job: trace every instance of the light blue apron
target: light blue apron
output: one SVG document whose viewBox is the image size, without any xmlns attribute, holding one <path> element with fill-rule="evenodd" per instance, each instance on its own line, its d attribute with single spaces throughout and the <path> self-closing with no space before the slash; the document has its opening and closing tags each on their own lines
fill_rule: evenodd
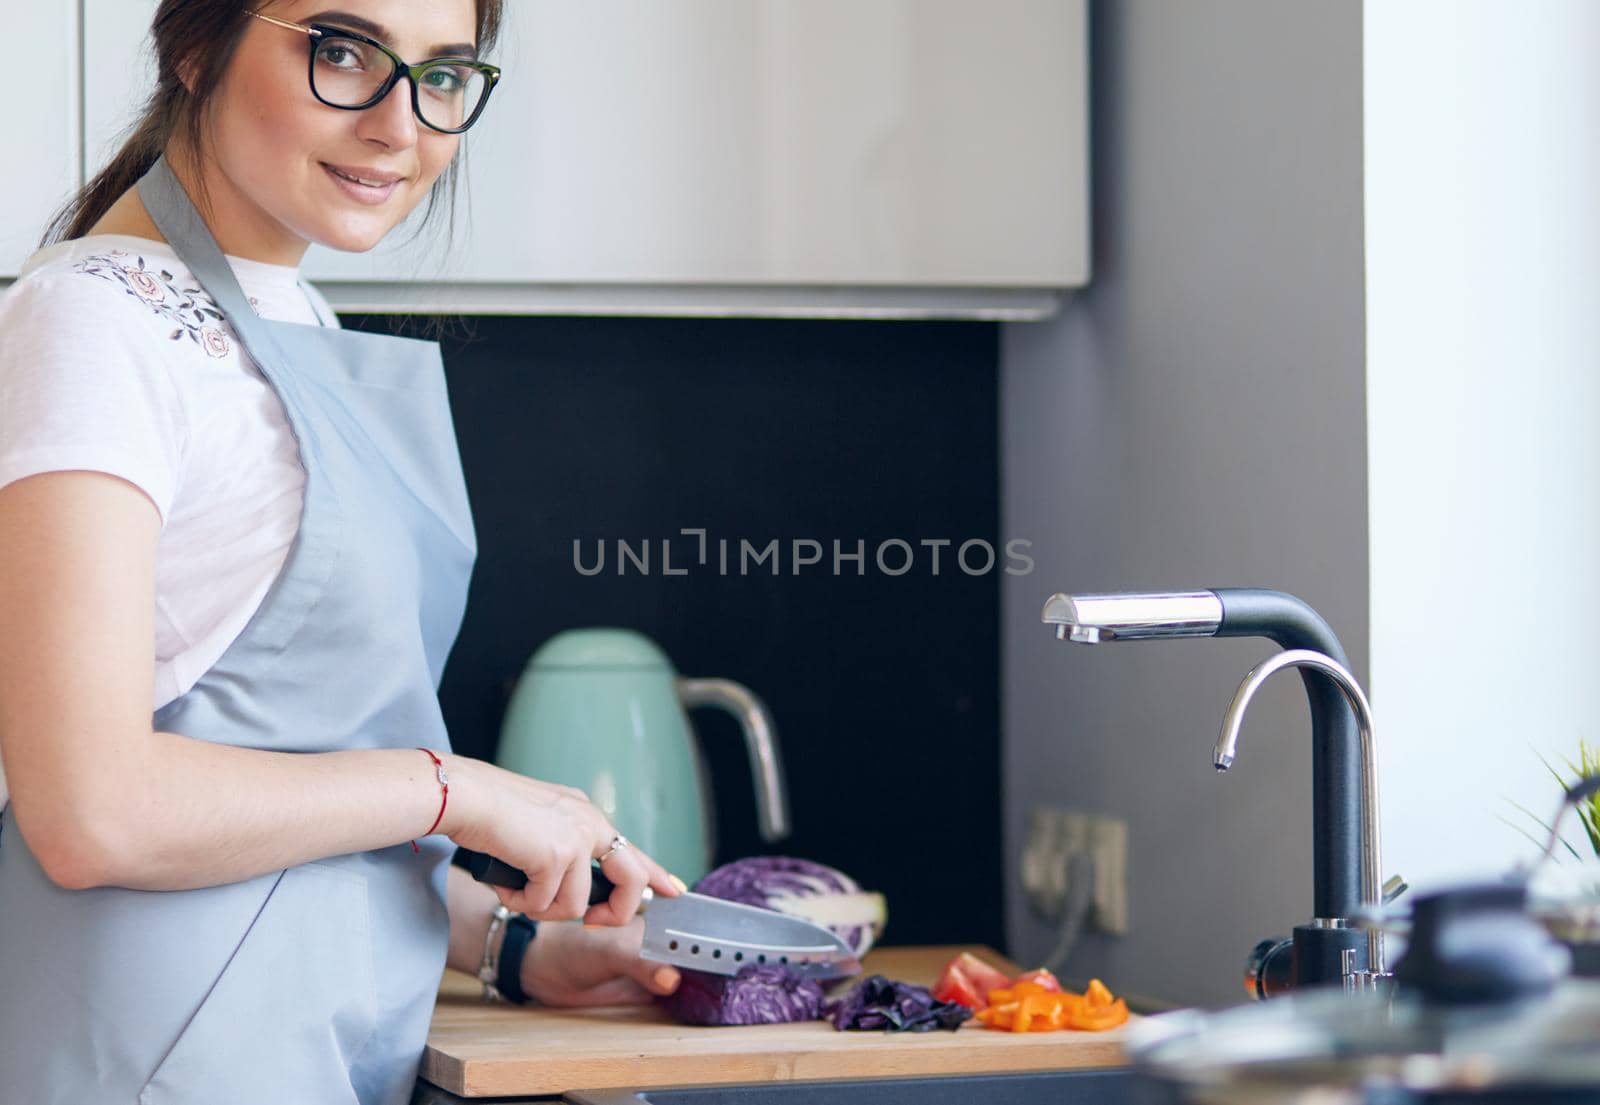
<svg viewBox="0 0 1600 1105">
<path fill-rule="evenodd" d="M 187 891 L 65 890 L 46 879 L 21 835 L 0 816 L 0 1102 L 19 1105 L 405 1105 L 412 1091 L 446 954 L 445 874 L 453 845 L 440 835 L 362 853 L 337 856 L 237 883 Z M 461 622 L 476 544 L 436 343 L 261 319 L 254 314 L 214 239 L 163 159 L 137 185 L 153 221 L 214 300 L 284 404 L 306 472 L 303 513 L 285 565 L 241 635 L 191 690 L 153 715 L 156 729 L 243 747 L 293 752 L 450 746 L 435 692 Z M 438 789 L 425 754 L 416 750 L 418 787 Z"/>
</svg>

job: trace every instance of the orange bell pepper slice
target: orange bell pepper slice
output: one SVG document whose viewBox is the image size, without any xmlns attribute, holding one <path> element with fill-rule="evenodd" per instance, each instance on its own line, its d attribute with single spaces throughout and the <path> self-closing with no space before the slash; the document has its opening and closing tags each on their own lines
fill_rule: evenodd
<svg viewBox="0 0 1600 1105">
<path fill-rule="evenodd" d="M 1019 1007 L 1020 1002 L 1010 1002 L 991 1005 L 976 1014 L 978 1020 L 987 1026 L 1003 1029 L 1010 1029 L 1012 1025 Z"/>
<path fill-rule="evenodd" d="M 1026 982 L 1038 985 L 1051 992 L 1061 992 L 1062 988 L 1059 982 L 1049 970 L 1041 967 L 1026 972 L 1016 979 L 1017 983 Z"/>
<path fill-rule="evenodd" d="M 1102 1031 L 1117 1027 L 1125 1023 L 1129 1017 L 1129 1012 L 1123 999 L 1117 998 L 1108 1005 L 1097 1008 L 1082 1008 L 1067 1020 L 1069 1027 L 1082 1030 L 1095 1031 Z"/>
<path fill-rule="evenodd" d="M 1113 995 L 1105 985 L 1097 978 L 1093 978 L 1089 983 L 1084 996 L 1087 1004 L 1092 1008 L 1102 1008 L 1109 1007 L 1113 1002 Z"/>
<path fill-rule="evenodd" d="M 1117 1027 L 1130 1019 L 1125 1000 L 1116 997 L 1099 979 L 1092 979 L 1083 994 L 1056 991 L 1048 985 L 1054 978 L 1039 979 L 1041 972 L 1034 972 L 1034 979 L 1021 978 L 1008 988 L 989 991 L 989 1006 L 976 1013 L 976 1020 L 987 1027 L 1015 1032 L 1052 1031 L 1067 1028 L 1090 1031 L 1101 1031 Z"/>
<path fill-rule="evenodd" d="M 1035 1026 L 1041 1019 L 1047 1023 L 1049 1019 L 1049 1008 L 1054 1003 L 1044 994 L 1028 994 L 1021 999 L 1011 1027 L 1013 1032 L 1025 1032 L 1035 1030 Z"/>
<path fill-rule="evenodd" d="M 1007 988 L 991 990 L 987 995 L 988 1005 L 999 1005 L 1017 1002 L 1029 995 L 1044 992 L 1044 988 L 1037 983 L 1019 982 Z"/>
</svg>

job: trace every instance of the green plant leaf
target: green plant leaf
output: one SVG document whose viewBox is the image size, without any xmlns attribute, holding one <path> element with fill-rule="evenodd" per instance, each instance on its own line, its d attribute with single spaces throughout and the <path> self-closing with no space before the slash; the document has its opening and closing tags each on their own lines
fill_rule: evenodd
<svg viewBox="0 0 1600 1105">
<path fill-rule="evenodd" d="M 1535 846 L 1536 850 L 1543 852 L 1544 842 L 1539 839 L 1504 815 L 1496 815 L 1497 819 L 1522 836 Z"/>
<path fill-rule="evenodd" d="M 1551 825 L 1514 800 L 1507 797 L 1508 803 L 1539 826 L 1544 831 L 1547 839 L 1552 829 Z M 1532 841 L 1542 853 L 1544 849 L 1546 841 L 1535 837 L 1503 817 L 1501 819 Z M 1558 843 L 1568 851 L 1576 859 L 1582 860 L 1581 854 L 1567 841 L 1563 838 L 1558 838 Z"/>
<path fill-rule="evenodd" d="M 1551 773 L 1564 793 L 1581 779 L 1600 772 L 1600 748 L 1592 748 L 1580 737 L 1576 762 L 1569 757 L 1562 757 L 1562 762 L 1570 773 L 1570 778 L 1562 775 L 1542 754 L 1534 750 L 1540 761 Z M 1600 793 L 1578 804 L 1576 808 L 1581 827 L 1594 854 L 1600 858 Z M 1582 856 L 1568 843 L 1567 848 L 1581 860 Z"/>
</svg>

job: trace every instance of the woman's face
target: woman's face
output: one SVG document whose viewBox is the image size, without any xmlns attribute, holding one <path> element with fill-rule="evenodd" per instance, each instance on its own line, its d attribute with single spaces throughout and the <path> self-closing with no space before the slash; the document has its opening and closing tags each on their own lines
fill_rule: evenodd
<svg viewBox="0 0 1600 1105">
<path fill-rule="evenodd" d="M 415 208 L 453 158 L 461 136 L 437 132 L 422 124 L 413 113 L 410 82 L 402 78 L 380 103 L 361 111 L 340 110 L 317 101 L 307 79 L 309 45 L 306 34 L 247 16 L 244 34 L 212 102 L 207 136 L 210 158 L 205 170 L 215 232 L 225 251 L 275 263 L 298 264 L 309 242 L 345 251 L 368 251 Z M 475 42 L 476 6 L 473 0 L 278 0 L 253 6 L 264 14 L 292 23 L 326 23 L 366 34 L 384 43 L 410 64 L 440 56 L 461 56 L 460 45 Z M 393 181 L 379 190 L 341 183 L 334 169 L 371 180 Z"/>
</svg>

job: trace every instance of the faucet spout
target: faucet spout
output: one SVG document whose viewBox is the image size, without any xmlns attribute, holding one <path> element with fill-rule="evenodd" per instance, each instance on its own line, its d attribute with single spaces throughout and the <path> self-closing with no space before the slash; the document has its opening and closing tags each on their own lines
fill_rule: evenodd
<svg viewBox="0 0 1600 1105">
<path fill-rule="evenodd" d="M 1360 879 L 1362 904 L 1373 911 L 1382 907 L 1380 823 L 1374 721 L 1369 701 L 1353 674 L 1344 666 L 1325 654 L 1307 649 L 1292 649 L 1277 653 L 1251 670 L 1239 687 L 1224 716 L 1221 732 L 1214 751 L 1214 766 L 1224 772 L 1234 763 L 1240 731 L 1249 705 L 1261 687 L 1277 672 L 1292 667 L 1316 670 L 1331 678 L 1355 712 L 1359 736 L 1361 768 L 1360 795 L 1361 806 Z M 1383 934 L 1375 929 L 1368 930 L 1368 969 L 1376 975 L 1384 974 Z"/>
<path fill-rule="evenodd" d="M 1048 598 L 1042 613 L 1042 622 L 1055 625 L 1058 638 L 1079 643 L 1096 644 L 1104 641 L 1213 636 L 1224 618 L 1222 603 L 1215 593 L 1209 591 L 1152 593 L 1071 595 L 1059 593 Z"/>
</svg>

